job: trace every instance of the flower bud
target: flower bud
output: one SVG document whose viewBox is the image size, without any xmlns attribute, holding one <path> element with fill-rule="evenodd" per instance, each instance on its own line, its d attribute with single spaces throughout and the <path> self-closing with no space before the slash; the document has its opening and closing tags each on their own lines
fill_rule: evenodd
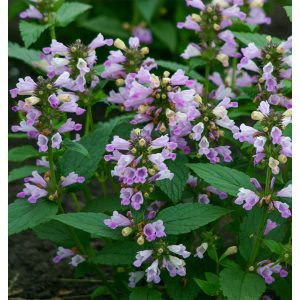
<svg viewBox="0 0 300 300">
<path fill-rule="evenodd" d="M 122 25 L 122 28 L 125 30 L 129 30 L 130 28 L 130 24 L 128 22 L 124 22 Z"/>
<path fill-rule="evenodd" d="M 142 55 L 146 55 L 149 54 L 149 48 L 148 47 L 145 47 L 141 48 L 140 52 Z"/>
<path fill-rule="evenodd" d="M 203 120 L 205 121 L 203 122 L 208 122 L 208 120 L 209 120 L 207 116 L 205 116 Z"/>
<path fill-rule="evenodd" d="M 128 49 L 127 48 L 125 44 L 121 39 L 117 38 L 114 42 L 114 46 L 119 49 L 124 50 Z"/>
<path fill-rule="evenodd" d="M 144 238 L 145 237 L 141 236 L 137 239 L 137 243 L 140 245 L 143 245 L 145 241 L 144 242 Z"/>
<path fill-rule="evenodd" d="M 39 98 L 35 96 L 32 96 L 25 99 L 26 104 L 30 105 L 34 105 L 38 103 L 39 101 L 40 103 L 40 98 Z"/>
<path fill-rule="evenodd" d="M 146 142 L 147 141 L 143 138 L 141 138 L 138 143 L 140 144 L 138 145 L 142 147 L 145 146 Z"/>
<path fill-rule="evenodd" d="M 170 72 L 168 71 L 164 71 L 163 73 L 163 77 L 169 77 L 170 76 Z"/>
<path fill-rule="evenodd" d="M 229 59 L 228 55 L 220 53 L 221 54 L 218 54 L 216 58 L 224 65 L 222 66 L 228 67 L 229 65 Z"/>
<path fill-rule="evenodd" d="M 135 128 L 137 129 L 134 129 L 134 133 L 137 135 L 139 135 L 141 131 L 139 128 Z"/>
<path fill-rule="evenodd" d="M 159 255 L 163 254 L 164 250 L 161 246 L 160 248 L 158 248 L 157 252 Z"/>
<path fill-rule="evenodd" d="M 200 22 L 201 20 L 201 19 L 200 15 L 193 13 L 192 16 L 192 20 L 196 22 Z"/>
<path fill-rule="evenodd" d="M 202 102 L 202 97 L 198 94 L 196 95 L 195 95 L 194 99 L 197 103 L 201 104 Z"/>
<path fill-rule="evenodd" d="M 253 8 L 257 7 L 258 8 L 262 8 L 264 4 L 264 0 L 254 0 L 250 3 L 250 7 Z"/>
<path fill-rule="evenodd" d="M 253 272 L 255 270 L 254 266 L 251 266 L 247 269 L 251 272 Z"/>
<path fill-rule="evenodd" d="M 220 25 L 215 23 L 213 26 L 213 27 L 215 31 L 219 31 L 221 27 L 220 26 Z"/>
<path fill-rule="evenodd" d="M 264 116 L 261 112 L 257 111 L 253 111 L 251 114 L 251 118 L 252 120 L 261 121 L 264 119 Z"/>
<path fill-rule="evenodd" d="M 161 131 L 159 132 L 165 133 L 167 128 L 166 127 L 163 122 L 162 125 L 161 125 L 159 130 Z"/>
<path fill-rule="evenodd" d="M 277 53 L 282 54 L 284 53 L 284 49 L 280 44 L 276 49 Z"/>
<path fill-rule="evenodd" d="M 220 137 L 223 137 L 224 135 L 224 131 L 222 130 L 218 130 L 218 133 Z"/>
<path fill-rule="evenodd" d="M 233 246 L 229 247 L 224 253 L 223 256 L 225 257 L 231 255 L 236 254 L 238 250 L 237 246 Z"/>
<path fill-rule="evenodd" d="M 264 127 L 263 130 L 264 132 L 268 132 L 269 128 L 268 127 Z"/>
<path fill-rule="evenodd" d="M 281 154 L 278 156 L 278 160 L 281 164 L 285 164 L 287 161 L 287 157 L 285 155 Z"/>
<path fill-rule="evenodd" d="M 155 174 L 155 170 L 151 168 L 147 168 L 149 169 L 147 170 L 149 174 L 149 175 L 153 176 Z"/>
<path fill-rule="evenodd" d="M 137 152 L 136 148 L 132 148 L 131 151 L 132 154 L 135 154 Z"/>
<path fill-rule="evenodd" d="M 166 77 L 164 77 L 162 78 L 162 82 L 165 86 L 166 85 L 170 82 L 170 78 Z"/>
<path fill-rule="evenodd" d="M 168 108 L 166 110 L 166 116 L 168 119 L 171 118 L 175 116 L 175 112 Z"/>
<path fill-rule="evenodd" d="M 119 86 L 123 86 L 125 82 L 124 79 L 120 78 L 116 80 L 116 85 Z"/>
<path fill-rule="evenodd" d="M 148 106 L 144 105 L 140 105 L 138 108 L 138 112 L 142 114 L 143 114 L 148 110 Z"/>
<path fill-rule="evenodd" d="M 210 13 L 213 11 L 212 7 L 209 6 L 207 9 L 207 12 Z"/>
<path fill-rule="evenodd" d="M 283 113 L 284 118 L 285 117 L 291 117 L 292 115 L 292 108 L 288 109 Z"/>
<path fill-rule="evenodd" d="M 214 108 L 212 112 L 213 112 L 213 113 L 216 117 L 221 118 L 225 117 L 227 115 L 227 111 L 225 107 L 223 106 L 218 106 Z"/>
<path fill-rule="evenodd" d="M 148 198 L 149 197 L 149 193 L 147 192 L 144 193 L 144 198 Z"/>
<path fill-rule="evenodd" d="M 126 237 L 130 235 L 132 232 L 132 228 L 130 227 L 126 227 L 122 229 L 122 236 Z"/>
<path fill-rule="evenodd" d="M 272 42 L 272 38 L 269 34 L 266 38 L 267 42 L 271 43 Z"/>
<path fill-rule="evenodd" d="M 72 99 L 71 98 L 69 94 L 60 94 L 56 97 L 58 98 L 60 102 L 68 102 Z"/>
</svg>

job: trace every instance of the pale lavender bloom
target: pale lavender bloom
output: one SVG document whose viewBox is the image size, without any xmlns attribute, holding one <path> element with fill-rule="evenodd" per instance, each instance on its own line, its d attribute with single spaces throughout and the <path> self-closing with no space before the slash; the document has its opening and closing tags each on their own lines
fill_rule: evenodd
<svg viewBox="0 0 300 300">
<path fill-rule="evenodd" d="M 248 57 L 243 57 L 240 61 L 240 62 L 237 66 L 238 70 L 240 70 L 244 68 L 244 69 L 256 72 L 259 72 L 259 68 L 258 67 L 253 60 L 246 58 Z"/>
<path fill-rule="evenodd" d="M 60 134 L 58 132 L 54 134 L 51 138 L 51 147 L 54 148 L 59 149 L 60 147 L 61 141 L 62 143 L 62 138 Z"/>
<path fill-rule="evenodd" d="M 145 250 L 137 252 L 136 259 L 133 263 L 134 266 L 136 267 L 140 267 L 142 264 L 144 262 L 152 255 L 153 251 L 154 250 Z"/>
<path fill-rule="evenodd" d="M 163 221 L 162 220 L 158 220 L 152 223 L 152 225 L 153 225 L 155 229 L 155 233 L 156 237 L 161 238 L 161 237 L 165 237 L 166 235 L 164 229 L 165 231 L 165 228 L 163 224 Z"/>
<path fill-rule="evenodd" d="M 140 27 L 142 26 L 138 26 L 134 28 L 132 32 L 133 36 L 139 38 L 140 42 L 146 44 L 151 44 L 152 42 L 152 34 L 150 30 L 146 28 Z"/>
<path fill-rule="evenodd" d="M 258 7 L 253 7 L 250 10 L 249 15 L 246 19 L 246 22 L 249 24 L 257 25 L 264 24 L 271 24 L 271 18 L 267 17 L 263 9 L 262 9 Z"/>
<path fill-rule="evenodd" d="M 217 195 L 219 198 L 223 200 L 227 198 L 228 196 L 226 192 L 221 191 L 215 187 L 213 186 L 209 186 L 205 189 L 208 191 L 212 193 Z"/>
<path fill-rule="evenodd" d="M 196 255 L 195 253 L 194 257 L 199 257 L 197 258 L 203 259 L 204 256 L 203 256 L 205 252 L 206 252 L 208 247 L 208 243 L 203 243 L 198 247 L 196 249 Z"/>
<path fill-rule="evenodd" d="M 93 49 L 95 49 L 101 47 L 105 45 L 110 46 L 112 46 L 113 42 L 113 40 L 111 39 L 104 39 L 103 35 L 100 32 L 97 37 L 88 45 L 88 48 Z"/>
<path fill-rule="evenodd" d="M 177 28 L 181 29 L 183 28 L 196 31 L 196 32 L 200 32 L 201 30 L 201 29 L 198 23 L 193 20 L 191 16 L 188 15 L 186 18 L 185 22 L 178 22 L 177 24 Z"/>
<path fill-rule="evenodd" d="M 29 5 L 29 8 L 24 11 L 23 11 L 19 14 L 20 18 L 25 19 L 29 18 L 32 19 L 36 19 L 40 20 L 43 19 L 43 14 L 39 11 L 32 5 Z"/>
<path fill-rule="evenodd" d="M 150 223 L 149 223 L 144 226 L 143 231 L 147 240 L 150 241 L 152 241 L 156 239 L 155 229 L 153 225 Z"/>
<path fill-rule="evenodd" d="M 193 140 L 198 141 L 200 141 L 202 134 L 204 130 L 204 124 L 201 122 L 199 122 L 199 123 L 195 125 L 192 129 L 193 133 Z"/>
<path fill-rule="evenodd" d="M 274 222 L 270 219 L 267 219 L 266 227 L 265 228 L 264 232 L 264 236 L 268 235 L 270 232 L 278 226 L 278 223 Z"/>
<path fill-rule="evenodd" d="M 128 205 L 130 204 L 130 200 L 133 194 L 133 189 L 131 188 L 122 188 L 120 192 L 121 204 L 124 205 Z"/>
<path fill-rule="evenodd" d="M 199 194 L 198 197 L 198 202 L 204 204 L 209 204 L 210 202 L 210 201 L 207 194 Z"/>
<path fill-rule="evenodd" d="M 44 155 L 43 157 L 40 158 L 42 159 L 37 159 L 36 161 L 36 165 L 38 166 L 42 166 L 48 168 L 49 168 L 49 162 Z"/>
<path fill-rule="evenodd" d="M 277 264 L 275 263 L 264 260 L 264 261 L 259 262 L 257 265 L 258 266 L 257 270 L 256 270 L 259 275 L 263 277 L 266 283 L 269 284 L 273 283 L 275 280 L 276 279 L 272 276 L 275 272 L 275 274 L 279 274 L 280 277 L 286 277 L 288 274 L 288 272 L 282 268 L 282 267 L 278 262 Z"/>
<path fill-rule="evenodd" d="M 180 69 L 178 70 L 172 75 L 170 79 L 170 83 L 173 85 L 185 85 L 188 79 L 189 79 L 188 76 L 183 75 L 186 73 L 182 70 Z"/>
<path fill-rule="evenodd" d="M 134 288 L 139 281 L 144 277 L 145 272 L 143 271 L 139 271 L 135 272 L 130 272 L 129 275 L 130 275 L 129 280 L 128 286 L 131 288 Z"/>
<path fill-rule="evenodd" d="M 250 42 L 246 48 L 242 48 L 241 50 L 244 56 L 245 57 L 249 59 L 258 58 L 262 57 L 261 56 L 261 51 L 260 49 L 256 47 L 255 43 L 252 42 L 251 44 Z"/>
<path fill-rule="evenodd" d="M 275 144 L 280 144 L 281 140 L 282 132 L 278 127 L 273 127 L 271 131 L 272 143 Z"/>
<path fill-rule="evenodd" d="M 148 206 L 150 207 L 147 207 L 145 215 L 145 219 L 149 220 L 154 219 L 156 215 L 159 210 L 165 203 L 165 201 L 161 201 L 157 200 L 153 202 Z"/>
<path fill-rule="evenodd" d="M 169 245 L 167 248 L 172 252 L 176 254 L 180 255 L 184 258 L 186 258 L 190 256 L 191 254 L 190 252 L 186 251 L 186 247 L 182 244 L 178 244 L 180 245 Z"/>
<path fill-rule="evenodd" d="M 138 210 L 141 208 L 141 203 L 142 205 L 144 201 L 143 196 L 141 192 L 137 192 L 139 193 L 135 193 L 131 198 L 131 205 L 133 209 Z"/>
<path fill-rule="evenodd" d="M 276 195 L 279 197 L 291 198 L 292 196 L 292 184 L 289 184 L 288 186 L 284 188 L 279 191 L 278 191 Z"/>
<path fill-rule="evenodd" d="M 121 214 L 120 214 L 116 211 L 114 211 L 113 214 L 110 219 L 106 219 L 103 221 L 105 225 L 106 225 L 112 229 L 117 229 L 115 228 L 120 227 L 131 226 L 132 225 L 132 221 L 126 217 Z"/>
<path fill-rule="evenodd" d="M 201 0 L 186 0 L 186 5 L 189 6 L 200 9 L 200 10 L 204 10 L 205 8 L 205 6 Z"/>
<path fill-rule="evenodd" d="M 68 118 L 66 122 L 62 125 L 61 126 L 58 130 L 59 133 L 63 133 L 73 131 L 80 131 L 82 128 L 82 124 L 76 123 L 70 118 Z"/>
<path fill-rule="evenodd" d="M 243 203 L 243 208 L 246 210 L 251 210 L 256 204 L 259 200 L 259 196 L 251 190 L 243 188 L 240 188 L 237 196 L 238 196 L 234 202 L 239 205 L 242 205 Z"/>
<path fill-rule="evenodd" d="M 85 180 L 86 179 L 82 176 L 80 176 L 74 172 L 70 172 L 72 173 L 69 173 L 69 175 L 63 178 L 61 184 L 62 187 L 65 187 L 75 183 L 83 183 Z"/>
<path fill-rule="evenodd" d="M 197 186 L 198 182 L 198 178 L 189 174 L 187 182 L 187 186 L 188 184 L 191 188 L 195 188 Z"/>
<path fill-rule="evenodd" d="M 74 255 L 74 252 L 70 249 L 64 248 L 60 246 L 59 248 L 58 246 L 57 254 L 53 259 L 53 261 L 54 263 L 58 263 L 63 259 Z"/>
<path fill-rule="evenodd" d="M 274 206 L 278 211 L 281 215 L 281 217 L 286 218 L 292 217 L 291 216 L 291 212 L 289 208 L 289 205 L 285 203 L 278 201 L 274 201 L 270 203 L 271 208 L 272 207 Z"/>
<path fill-rule="evenodd" d="M 177 275 L 181 276 L 185 276 L 186 274 L 186 270 L 185 265 L 186 265 L 184 260 L 174 256 L 170 255 L 167 261 L 165 258 L 164 265 L 168 271 L 170 276 L 173 277 L 174 277 Z"/>
<path fill-rule="evenodd" d="M 70 263 L 68 264 L 70 264 L 74 267 L 76 267 L 81 263 L 85 261 L 85 258 L 80 255 L 76 254 L 78 255 L 76 255 L 72 257 Z"/>
<path fill-rule="evenodd" d="M 160 282 L 160 270 L 158 266 L 158 261 L 157 259 L 145 270 L 147 278 L 147 282 L 151 282 L 158 283 Z"/>
<path fill-rule="evenodd" d="M 42 198 L 48 195 L 48 192 L 44 189 L 28 183 L 25 183 L 25 187 L 22 192 L 18 193 L 17 196 L 17 197 L 22 198 L 24 198 L 28 196 L 28 202 L 31 203 L 36 203 L 38 199 Z"/>
<path fill-rule="evenodd" d="M 186 60 L 190 58 L 200 56 L 201 52 L 201 48 L 196 44 L 194 43 L 190 43 L 184 51 L 180 56 Z"/>
<path fill-rule="evenodd" d="M 266 142 L 266 137 L 260 136 L 258 137 L 256 137 L 254 141 L 254 147 L 256 148 L 256 152 L 259 153 L 264 152 L 264 146 Z"/>
<path fill-rule="evenodd" d="M 48 149 L 48 138 L 45 136 L 41 134 L 38 136 L 38 140 L 37 144 L 39 147 L 39 151 L 42 152 L 46 152 Z"/>
</svg>

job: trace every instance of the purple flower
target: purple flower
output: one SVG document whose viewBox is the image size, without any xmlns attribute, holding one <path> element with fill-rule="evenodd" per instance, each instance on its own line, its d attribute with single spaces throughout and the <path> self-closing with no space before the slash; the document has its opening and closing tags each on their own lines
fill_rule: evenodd
<svg viewBox="0 0 300 300">
<path fill-rule="evenodd" d="M 134 288 L 139 281 L 144 277 L 145 272 L 143 271 L 139 271 L 135 272 L 130 272 L 129 275 L 130 275 L 129 280 L 128 286 L 131 288 Z"/>
<path fill-rule="evenodd" d="M 51 138 L 51 147 L 54 148 L 59 149 L 60 147 L 61 141 L 62 143 L 62 138 L 60 134 L 59 133 L 55 133 Z"/>
<path fill-rule="evenodd" d="M 171 245 L 167 247 L 170 251 L 183 257 L 184 258 L 186 258 L 190 256 L 191 254 L 190 252 L 186 251 L 186 247 L 182 244 L 178 244 L 180 245 Z"/>
<path fill-rule="evenodd" d="M 257 270 L 256 270 L 259 275 L 263 277 L 266 283 L 269 284 L 273 283 L 275 280 L 275 278 L 271 275 L 275 274 L 279 274 L 281 278 L 282 277 L 286 277 L 288 274 L 288 272 L 282 268 L 282 266 L 278 263 L 275 262 L 275 263 L 264 260 L 264 261 L 259 262 L 257 265 L 258 266 Z"/>
<path fill-rule="evenodd" d="M 278 201 L 274 201 L 270 204 L 275 207 L 281 215 L 281 217 L 286 218 L 292 217 L 291 216 L 291 212 L 289 208 L 289 205 L 285 203 Z"/>
<path fill-rule="evenodd" d="M 76 267 L 81 263 L 85 261 L 85 258 L 80 255 L 76 254 L 78 255 L 76 255 L 72 257 L 70 262 L 68 263 L 70 264 L 74 267 Z"/>
<path fill-rule="evenodd" d="M 103 223 L 112 229 L 117 229 L 115 228 L 120 227 L 131 226 L 132 225 L 132 221 L 126 217 L 121 214 L 120 214 L 116 211 L 114 211 L 112 217 L 109 219 L 105 219 Z"/>
<path fill-rule="evenodd" d="M 206 251 L 208 247 L 208 244 L 206 243 L 202 243 L 198 248 L 197 246 L 196 253 L 194 256 L 195 257 L 199 257 L 197 258 L 203 259 L 203 256 Z"/>
<path fill-rule="evenodd" d="M 38 140 L 37 144 L 39 147 L 39 151 L 42 152 L 46 152 L 48 149 L 48 138 L 45 136 L 41 134 L 38 136 Z"/>
<path fill-rule="evenodd" d="M 209 198 L 207 194 L 199 194 L 198 197 L 198 202 L 204 204 L 209 204 L 210 202 Z"/>
<path fill-rule="evenodd" d="M 64 187 L 71 185 L 75 183 L 83 183 L 85 180 L 86 179 L 82 176 L 80 176 L 74 172 L 70 172 L 68 176 L 64 177 L 62 177 L 62 179 L 61 186 Z"/>
<path fill-rule="evenodd" d="M 271 231 L 277 227 L 278 225 L 277 223 L 272 221 L 271 219 L 267 219 L 266 227 L 265 228 L 264 232 L 264 236 L 268 235 L 270 232 Z"/>
<path fill-rule="evenodd" d="M 258 195 L 257 195 L 252 191 L 248 189 L 240 188 L 239 190 L 238 197 L 234 202 L 239 205 L 242 205 L 243 203 L 243 208 L 246 210 L 251 210 L 256 203 L 260 200 Z"/>
<path fill-rule="evenodd" d="M 158 261 L 157 259 L 144 271 L 146 272 L 147 282 L 151 282 L 158 283 L 160 282 L 160 270 L 158 266 Z"/>
<path fill-rule="evenodd" d="M 70 249 L 64 248 L 60 246 L 61 247 L 58 247 L 57 255 L 53 258 L 53 262 L 56 263 L 58 263 L 63 259 L 74 255 L 74 252 Z"/>
<path fill-rule="evenodd" d="M 137 192 L 139 193 L 135 193 L 131 198 L 131 205 L 133 209 L 138 210 L 141 208 L 141 203 L 142 205 L 144 201 L 143 196 L 141 192 Z"/>
<path fill-rule="evenodd" d="M 140 267 L 142 264 L 144 262 L 152 255 L 153 251 L 154 250 L 145 250 L 137 252 L 136 259 L 133 263 L 134 266 L 136 267 Z"/>
<path fill-rule="evenodd" d="M 152 42 L 152 34 L 150 30 L 141 26 L 136 26 L 138 27 L 133 28 L 132 34 L 133 36 L 138 38 L 139 39 L 141 43 L 147 44 L 151 44 Z"/>
</svg>

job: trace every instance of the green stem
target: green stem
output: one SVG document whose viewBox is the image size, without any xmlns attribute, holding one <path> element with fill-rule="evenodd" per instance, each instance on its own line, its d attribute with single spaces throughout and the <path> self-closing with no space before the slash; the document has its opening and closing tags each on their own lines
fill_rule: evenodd
<svg viewBox="0 0 300 300">
<path fill-rule="evenodd" d="M 209 82 L 210 66 L 210 62 L 208 62 L 205 67 L 205 76 L 204 91 L 204 95 L 206 101 L 208 99 L 209 91 Z"/>
<path fill-rule="evenodd" d="M 232 67 L 232 72 L 231 85 L 231 89 L 234 90 L 235 86 L 236 68 L 237 70 L 237 58 L 233 58 Z"/>
<path fill-rule="evenodd" d="M 83 134 L 87 135 L 89 131 L 90 123 L 90 116 L 88 112 L 86 115 L 85 129 L 85 133 Z"/>
<path fill-rule="evenodd" d="M 253 266 L 253 265 L 258 254 L 260 248 L 263 235 L 267 218 L 268 214 L 268 205 L 264 203 L 263 205 L 264 205 L 262 209 L 263 210 L 258 229 L 255 237 L 255 241 L 251 252 L 248 265 L 249 267 Z M 271 172 L 269 167 L 267 167 L 266 181 L 265 188 L 265 195 L 269 194 L 270 188 Z"/>
<path fill-rule="evenodd" d="M 71 193 L 71 196 L 76 206 L 77 213 L 78 212 L 82 211 L 81 210 L 81 207 L 77 197 L 75 193 Z"/>
<path fill-rule="evenodd" d="M 93 123 L 92 108 L 90 104 L 87 107 L 86 121 L 85 126 L 85 135 L 91 130 L 93 130 Z"/>
<path fill-rule="evenodd" d="M 88 186 L 84 186 L 82 189 L 86 200 L 87 202 L 88 203 L 92 201 L 92 198 L 90 190 L 86 187 Z"/>
<path fill-rule="evenodd" d="M 109 291 L 111 296 L 114 300 L 118 300 L 119 298 L 116 293 L 113 287 L 107 280 L 105 276 L 100 268 L 96 268 L 96 271 L 98 275 L 101 279 L 103 282 L 103 283 Z"/>
<path fill-rule="evenodd" d="M 51 146 L 52 145 L 49 145 L 48 152 L 48 158 L 50 170 L 50 179 L 51 187 L 53 194 L 57 189 L 57 183 L 56 179 L 55 168 L 53 156 L 53 150 Z"/>
<path fill-rule="evenodd" d="M 50 34 L 52 41 L 53 39 L 56 40 L 56 38 L 55 25 L 51 25 L 53 26 L 50 26 L 49 31 L 50 29 Z"/>
</svg>

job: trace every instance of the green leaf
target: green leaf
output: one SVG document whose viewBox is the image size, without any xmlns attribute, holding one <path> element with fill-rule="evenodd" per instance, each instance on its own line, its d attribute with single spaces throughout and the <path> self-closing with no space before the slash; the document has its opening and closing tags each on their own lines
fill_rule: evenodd
<svg viewBox="0 0 300 300">
<path fill-rule="evenodd" d="M 289 18 L 292 23 L 292 6 L 284 6 L 284 8 L 288 17 L 289 17 Z"/>
<path fill-rule="evenodd" d="M 14 181 L 31 175 L 33 171 L 37 171 L 39 173 L 43 173 L 47 171 L 49 169 L 44 167 L 32 165 L 27 165 L 19 168 L 14 169 L 9 173 L 8 180 L 9 183 Z"/>
<path fill-rule="evenodd" d="M 102 213 L 84 212 L 79 212 L 77 213 L 70 213 L 53 216 L 52 219 L 89 233 L 95 236 L 100 237 L 120 238 L 120 231 L 111 229 L 102 222 L 110 217 Z"/>
<path fill-rule="evenodd" d="M 102 158 L 105 151 L 105 145 L 109 142 L 111 134 L 114 128 L 119 124 L 123 122 L 128 122 L 129 118 L 126 116 L 113 119 L 108 122 L 104 123 L 100 123 L 96 126 L 95 130 L 82 138 L 82 139 L 77 143 L 81 145 L 92 155 L 88 158 L 80 153 L 70 150 L 66 150 L 62 156 L 59 161 L 59 167 L 63 176 L 67 176 L 71 172 L 73 171 L 78 174 L 85 177 L 86 180 L 88 180 L 92 177 L 98 166 L 98 164 Z"/>
<path fill-rule="evenodd" d="M 181 277 L 177 276 L 177 277 L 172 278 L 168 275 L 164 277 L 164 283 L 168 294 L 172 300 L 188 300 L 199 299 L 201 298 L 196 298 L 199 293 L 199 288 L 198 288 L 196 283 L 195 282 L 192 278 L 187 278 L 186 282 L 183 281 Z"/>
<path fill-rule="evenodd" d="M 127 241 L 123 241 L 125 242 L 119 242 L 113 245 L 109 245 L 104 247 L 104 249 L 97 253 L 97 254 L 92 260 L 93 263 L 107 265 L 131 265 L 133 262 L 136 255 L 137 251 L 141 250 L 139 245 L 135 242 Z"/>
<path fill-rule="evenodd" d="M 283 134 L 284 136 L 288 136 L 288 137 L 292 138 L 292 124 L 288 124 L 284 130 L 283 129 Z"/>
<path fill-rule="evenodd" d="M 237 39 L 244 44 L 247 45 L 254 42 L 255 44 L 258 48 L 262 48 L 266 46 L 268 42 L 267 41 L 266 37 L 268 36 L 264 34 L 263 34 L 243 32 L 232 32 Z M 273 43 L 278 44 L 279 44 L 283 41 L 278 38 L 274 37 L 272 37 L 272 39 Z"/>
<path fill-rule="evenodd" d="M 106 288 L 108 287 L 103 286 L 101 286 L 97 288 L 92 292 L 91 297 L 93 299 L 100 299 L 97 297 L 104 295 L 110 295 L 110 293 L 108 289 Z"/>
<path fill-rule="evenodd" d="M 186 72 L 186 74 L 192 78 L 202 82 L 204 81 L 204 77 L 196 72 L 196 71 L 190 69 L 188 66 L 181 64 L 169 61 L 160 60 L 156 60 L 157 65 L 161 67 L 165 68 L 169 70 L 176 71 L 179 69 L 181 69 Z"/>
<path fill-rule="evenodd" d="M 125 31 L 123 30 L 122 25 L 122 24 L 118 19 L 106 16 L 99 16 L 83 22 L 78 25 L 81 27 L 87 29 L 93 32 L 105 34 L 109 37 L 115 37 L 124 38 L 124 39 L 129 37 L 129 34 Z"/>
<path fill-rule="evenodd" d="M 90 5 L 78 2 L 66 2 L 60 7 L 56 13 L 56 20 L 58 21 L 58 25 L 62 27 L 66 26 L 72 22 L 80 15 L 85 12 L 93 6 L 90 6 Z"/>
<path fill-rule="evenodd" d="M 75 246 L 74 238 L 73 233 L 68 226 L 62 223 L 57 221 L 52 220 L 45 223 L 38 225 L 39 226 L 32 228 L 35 233 L 40 239 L 49 240 L 53 242 L 58 246 L 62 246 L 67 248 L 71 248 Z M 76 235 L 80 240 L 81 242 L 85 242 L 89 241 L 89 234 L 80 230 L 74 229 L 73 230 L 75 231 Z"/>
<path fill-rule="evenodd" d="M 254 190 L 253 186 L 250 182 L 250 177 L 244 173 L 231 168 L 219 165 L 215 165 L 206 163 L 199 163 L 195 164 L 187 164 L 188 167 L 195 172 L 195 174 L 206 182 L 214 186 L 220 190 L 225 192 L 232 196 L 236 196 L 240 187 L 242 187 L 247 189 Z"/>
<path fill-rule="evenodd" d="M 135 3 L 135 4 L 139 11 L 148 23 L 150 23 L 154 13 L 158 6 L 160 2 L 159 0 L 150 0 L 152 1 L 146 0 L 136 0 Z"/>
<path fill-rule="evenodd" d="M 210 282 L 198 279 L 194 279 L 196 283 L 205 294 L 212 296 L 216 295 L 216 293 L 218 290 L 218 285 L 211 283 Z"/>
<path fill-rule="evenodd" d="M 272 253 L 277 253 L 275 254 L 281 255 L 283 253 L 284 249 L 283 245 L 273 240 L 264 239 L 263 241 L 265 245 L 269 248 Z"/>
<path fill-rule="evenodd" d="M 35 42 L 37 41 L 40 36 L 49 26 L 49 24 L 42 25 L 37 23 L 24 21 L 22 20 L 19 25 L 20 32 L 21 36 L 26 48 L 27 48 Z"/>
<path fill-rule="evenodd" d="M 167 21 L 158 21 L 154 23 L 153 23 L 151 27 L 152 30 L 154 35 L 159 39 L 161 43 L 165 44 L 165 46 L 167 46 L 171 52 L 175 52 L 177 44 L 177 34 L 176 30 L 174 26 L 171 22 Z"/>
<path fill-rule="evenodd" d="M 176 203 L 181 199 L 184 188 L 185 188 L 189 173 L 189 170 L 185 165 L 188 161 L 187 157 L 183 155 L 177 155 L 176 160 L 174 161 L 169 161 L 167 164 L 169 169 L 173 174 L 174 172 L 174 176 L 172 180 L 166 179 L 157 181 L 156 184 L 174 203 Z"/>
<path fill-rule="evenodd" d="M 223 292 L 224 296 L 228 298 L 228 300 L 259 300 L 266 288 L 264 281 L 258 274 L 252 273 L 247 273 L 237 268 L 232 269 L 226 268 L 220 272 L 220 285 Z"/>
<path fill-rule="evenodd" d="M 129 300 L 163 300 L 163 298 L 161 296 L 160 292 L 153 288 L 149 287 L 137 287 L 139 288 L 135 288 L 131 294 L 129 296 Z"/>
<path fill-rule="evenodd" d="M 39 61 L 40 60 L 39 57 L 40 51 L 31 49 L 28 49 L 24 47 L 21 47 L 19 44 L 10 42 L 8 44 L 8 56 L 22 61 L 31 66 L 33 66 L 35 62 Z"/>
<path fill-rule="evenodd" d="M 275 294 L 281 298 L 278 299 L 285 300 L 291 300 L 292 298 L 292 277 L 290 273 L 289 276 L 285 278 L 281 278 L 278 276 L 275 281 L 275 282 L 272 283 L 272 289 L 277 293 Z"/>
<path fill-rule="evenodd" d="M 83 145 L 78 142 L 72 141 L 69 139 L 65 139 L 63 142 L 63 143 L 66 148 L 67 149 L 71 151 L 77 152 L 88 158 L 90 158 L 90 155 L 88 151 Z"/>
<path fill-rule="evenodd" d="M 187 233 L 198 228 L 216 220 L 229 212 L 228 210 L 217 206 L 201 204 L 199 203 L 188 203 L 184 204 L 180 204 L 163 209 L 156 217 L 164 222 L 165 230 L 167 234 L 180 234 Z"/>
<path fill-rule="evenodd" d="M 13 148 L 9 150 L 8 155 L 8 160 L 11 161 L 17 162 L 21 162 L 27 159 L 37 157 L 39 156 L 39 153 L 33 146 L 29 145 L 25 145 L 27 146 L 22 146 Z"/>
<path fill-rule="evenodd" d="M 111 198 L 105 198 L 101 197 L 93 200 L 88 203 L 82 210 L 84 212 L 98 212 L 107 213 L 111 214 L 114 211 L 122 211 L 127 210 L 129 209 L 125 206 L 120 204 L 120 199 L 119 197 Z"/>
<path fill-rule="evenodd" d="M 9 205 L 8 210 L 8 231 L 9 235 L 15 234 L 20 232 L 34 227 L 44 222 L 46 222 L 49 217 L 51 217 L 57 213 L 58 208 L 56 204 L 45 199 L 41 199 L 36 202 L 38 203 L 33 204 L 28 202 L 24 199 L 19 199 Z"/>
</svg>

